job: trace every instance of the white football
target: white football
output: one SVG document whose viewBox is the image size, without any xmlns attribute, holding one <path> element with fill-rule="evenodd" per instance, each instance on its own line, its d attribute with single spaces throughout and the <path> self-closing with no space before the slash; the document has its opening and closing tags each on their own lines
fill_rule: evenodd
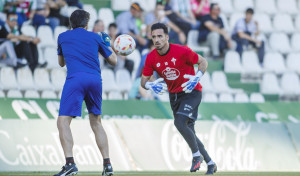
<svg viewBox="0 0 300 176">
<path fill-rule="evenodd" d="M 131 36 L 126 34 L 121 34 L 123 35 L 118 36 L 114 42 L 114 49 L 117 54 L 124 56 L 126 56 L 132 53 L 135 49 L 136 45 L 135 41 Z"/>
</svg>

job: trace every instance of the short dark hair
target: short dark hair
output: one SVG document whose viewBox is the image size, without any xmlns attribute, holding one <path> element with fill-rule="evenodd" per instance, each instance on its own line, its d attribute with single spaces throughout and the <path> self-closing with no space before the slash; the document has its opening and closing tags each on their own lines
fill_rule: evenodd
<svg viewBox="0 0 300 176">
<path fill-rule="evenodd" d="M 87 12 L 81 9 L 77 9 L 79 10 L 76 10 L 71 14 L 70 19 L 70 24 L 73 29 L 83 27 L 83 28 L 87 26 L 90 18 L 90 14 Z"/>
<path fill-rule="evenodd" d="M 102 23 L 103 21 L 99 19 L 97 19 L 94 24 L 95 25 L 101 21 Z"/>
<path fill-rule="evenodd" d="M 7 11 L 6 14 L 7 20 L 9 16 L 12 15 L 17 15 L 17 13 L 12 11 Z"/>
<path fill-rule="evenodd" d="M 148 46 L 149 50 L 153 45 L 154 47 L 154 44 L 152 40 L 149 40 L 148 42 Z"/>
<path fill-rule="evenodd" d="M 254 14 L 254 12 L 253 8 L 248 8 L 246 11 L 246 13 Z"/>
<path fill-rule="evenodd" d="M 210 11 L 212 11 L 213 8 L 217 5 L 219 4 L 217 3 L 211 3 L 210 7 Z"/>
<path fill-rule="evenodd" d="M 163 29 L 164 33 L 167 34 L 168 34 L 168 29 L 166 25 L 162 23 L 156 23 L 152 25 L 151 28 L 151 34 L 152 32 L 153 31 L 157 29 Z"/>
<path fill-rule="evenodd" d="M 110 23 L 109 26 L 110 29 L 112 27 L 116 28 L 117 28 L 117 27 L 116 23 Z"/>
</svg>

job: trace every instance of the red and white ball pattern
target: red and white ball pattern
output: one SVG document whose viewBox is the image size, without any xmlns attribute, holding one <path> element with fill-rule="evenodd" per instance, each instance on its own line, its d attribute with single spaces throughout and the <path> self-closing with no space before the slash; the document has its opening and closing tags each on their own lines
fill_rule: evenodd
<svg viewBox="0 0 300 176">
<path fill-rule="evenodd" d="M 130 54 L 135 50 L 136 44 L 134 40 L 131 36 L 126 34 L 121 34 L 123 35 L 118 36 L 114 42 L 114 49 L 117 54 L 124 56 L 126 56 Z"/>
</svg>

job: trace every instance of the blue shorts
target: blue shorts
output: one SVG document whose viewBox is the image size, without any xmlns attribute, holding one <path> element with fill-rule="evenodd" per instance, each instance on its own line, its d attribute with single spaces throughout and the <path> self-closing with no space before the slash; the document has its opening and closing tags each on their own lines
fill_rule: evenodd
<svg viewBox="0 0 300 176">
<path fill-rule="evenodd" d="M 83 72 L 79 72 L 71 75 L 67 77 L 62 93 L 61 99 L 60 103 L 59 116 L 81 116 L 82 105 L 83 99 L 85 102 L 89 113 L 93 113 L 95 115 L 101 115 L 102 95 L 102 80 L 100 75 L 92 74 Z"/>
</svg>

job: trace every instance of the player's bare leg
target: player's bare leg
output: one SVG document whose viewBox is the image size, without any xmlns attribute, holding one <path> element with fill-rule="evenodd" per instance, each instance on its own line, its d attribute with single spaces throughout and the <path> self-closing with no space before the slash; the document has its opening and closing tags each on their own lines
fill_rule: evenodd
<svg viewBox="0 0 300 176">
<path fill-rule="evenodd" d="M 74 143 L 73 144 L 73 139 L 71 131 L 70 126 L 72 119 L 72 117 L 70 116 L 59 116 L 57 120 L 57 125 L 59 132 L 59 136 L 62 147 L 66 158 L 66 162 L 65 166 L 63 166 L 61 171 L 53 176 L 65 176 L 76 175 L 78 172 L 78 170 L 75 163 L 74 162 L 73 155 L 73 151 L 72 151 Z"/>
<path fill-rule="evenodd" d="M 103 165 L 104 167 L 102 175 L 104 176 L 109 175 L 113 175 L 113 169 L 112 169 L 109 157 L 109 152 L 108 141 L 106 133 L 102 125 L 101 120 L 101 115 L 95 115 L 91 113 L 89 114 L 90 124 L 90 125 L 95 135 L 96 142 L 99 149 L 102 155 L 103 159 Z"/>
</svg>

